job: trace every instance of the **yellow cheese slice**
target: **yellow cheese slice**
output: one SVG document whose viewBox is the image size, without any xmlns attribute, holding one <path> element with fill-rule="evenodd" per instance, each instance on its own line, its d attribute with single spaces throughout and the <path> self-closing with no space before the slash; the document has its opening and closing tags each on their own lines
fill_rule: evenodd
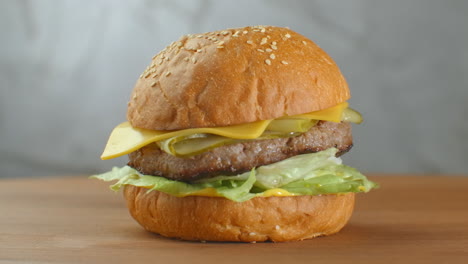
<svg viewBox="0 0 468 264">
<path fill-rule="evenodd" d="M 239 139 L 254 139 L 260 136 L 271 121 L 272 120 L 265 120 L 251 123 L 232 126 L 228 127 L 206 128 L 197 128 L 174 131 L 164 131 L 150 130 L 132 127 L 129 122 L 124 122 L 118 125 L 112 132 L 102 155 L 101 154 L 101 159 L 105 160 L 115 158 L 132 152 L 148 144 L 176 136 L 185 136 L 202 133 L 212 134 Z"/>
<path fill-rule="evenodd" d="M 150 130 L 132 127 L 129 122 L 123 122 L 113 129 L 105 148 L 100 159 L 107 160 L 128 154 L 151 143 L 177 136 L 185 136 L 202 133 L 213 134 L 236 139 L 255 139 L 262 135 L 265 130 L 272 120 L 265 120 L 256 122 L 244 124 L 225 127 L 201 128 L 196 128 L 173 131 L 164 131 Z M 305 114 L 283 117 L 280 119 L 312 119 L 339 122 L 341 121 L 342 113 L 347 107 L 348 103 L 344 102 L 336 106 L 326 109 Z"/>
</svg>

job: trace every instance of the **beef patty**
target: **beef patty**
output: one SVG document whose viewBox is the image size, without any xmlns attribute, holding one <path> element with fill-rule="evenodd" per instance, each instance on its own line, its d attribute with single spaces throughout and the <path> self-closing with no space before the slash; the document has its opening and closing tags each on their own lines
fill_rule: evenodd
<svg viewBox="0 0 468 264">
<path fill-rule="evenodd" d="M 296 155 L 321 151 L 335 146 L 339 151 L 338 155 L 345 153 L 352 147 L 352 142 L 351 125 L 346 122 L 337 123 L 324 121 L 321 121 L 308 131 L 296 137 L 256 140 L 217 147 L 209 151 L 189 157 L 177 157 L 169 154 L 161 150 L 157 144 L 151 144 L 129 154 L 129 161 L 128 165 L 134 168 L 143 174 L 161 176 L 171 179 L 188 182 L 220 175 L 234 175 L 251 170 L 252 168 L 277 162 Z"/>
</svg>

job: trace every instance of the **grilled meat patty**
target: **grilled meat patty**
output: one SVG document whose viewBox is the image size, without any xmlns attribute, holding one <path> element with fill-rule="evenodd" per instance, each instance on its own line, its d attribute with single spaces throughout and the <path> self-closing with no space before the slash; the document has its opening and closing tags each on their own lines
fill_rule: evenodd
<svg viewBox="0 0 468 264">
<path fill-rule="evenodd" d="M 134 168 L 143 174 L 161 176 L 175 180 L 190 182 L 203 178 L 207 178 L 222 175 L 234 175 L 251 170 L 252 168 L 277 162 L 296 155 L 321 151 L 335 146 L 339 151 L 338 155 L 345 153 L 352 147 L 352 143 L 351 124 L 344 122 L 338 123 L 321 121 L 308 131 L 296 137 L 256 140 L 217 147 L 209 151 L 189 157 L 176 157 L 161 150 L 157 144 L 151 144 L 129 154 L 129 161 L 128 165 Z"/>
</svg>

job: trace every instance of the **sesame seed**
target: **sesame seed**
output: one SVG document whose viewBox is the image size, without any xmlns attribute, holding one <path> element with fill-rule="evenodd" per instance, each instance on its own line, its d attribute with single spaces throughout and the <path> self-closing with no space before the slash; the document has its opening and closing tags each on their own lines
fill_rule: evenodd
<svg viewBox="0 0 468 264">
<path fill-rule="evenodd" d="M 253 41 L 249 40 L 245 42 L 249 44 L 252 45 L 253 43 Z"/>
<path fill-rule="evenodd" d="M 276 230 L 279 230 L 280 228 L 279 224 L 278 226 L 277 224 L 275 227 Z"/>
<path fill-rule="evenodd" d="M 192 59 L 192 63 L 194 63 L 194 65 L 197 61 L 195 57 L 192 57 L 191 61 Z"/>
<path fill-rule="evenodd" d="M 137 95 L 135 93 L 133 96 L 133 99 L 136 99 L 137 97 Z"/>
<path fill-rule="evenodd" d="M 263 52 L 265 51 L 261 49 L 257 49 L 257 51 L 262 52 Z"/>
<path fill-rule="evenodd" d="M 197 35 L 197 38 L 202 38 L 204 36 L 202 35 Z"/>
<path fill-rule="evenodd" d="M 270 54 L 270 58 L 273 59 L 277 58 L 276 57 L 275 54 Z"/>
<path fill-rule="evenodd" d="M 221 41 L 217 44 L 219 45 L 223 45 L 224 43 L 224 41 Z"/>
<path fill-rule="evenodd" d="M 266 59 L 265 62 L 267 65 L 271 65 L 271 61 L 268 59 Z"/>
<path fill-rule="evenodd" d="M 254 232 L 250 232 L 249 235 L 251 236 L 255 236 L 257 234 Z"/>
<path fill-rule="evenodd" d="M 147 72 L 144 77 L 147 78 L 151 75 L 151 72 Z"/>
<path fill-rule="evenodd" d="M 157 82 L 153 82 L 151 85 L 151 87 L 152 87 L 156 86 Z"/>
<path fill-rule="evenodd" d="M 291 36 L 288 32 L 285 36 L 287 38 L 291 38 Z"/>
<path fill-rule="evenodd" d="M 282 60 L 284 61 L 281 61 L 282 64 L 287 65 L 288 63 L 289 62 Z"/>
<path fill-rule="evenodd" d="M 220 45 L 216 47 L 218 48 L 216 49 L 221 49 L 225 47 L 221 45 Z"/>
<path fill-rule="evenodd" d="M 177 44 L 177 47 L 179 47 L 183 46 L 182 42 L 177 42 L 176 46 Z"/>
<path fill-rule="evenodd" d="M 164 75 L 167 77 L 172 74 L 170 73 L 172 72 L 168 72 Z"/>
<path fill-rule="evenodd" d="M 223 31 L 222 34 L 224 35 L 228 35 L 230 33 L 227 31 Z"/>
<path fill-rule="evenodd" d="M 197 53 L 201 53 L 202 51 L 202 49 L 197 49 L 196 51 Z"/>
<path fill-rule="evenodd" d="M 267 37 L 268 39 L 272 39 L 271 38 L 268 34 Z"/>
<path fill-rule="evenodd" d="M 306 45 L 307 45 L 307 42 L 306 41 L 302 41 L 303 44 Z"/>
<path fill-rule="evenodd" d="M 188 59 L 190 58 L 186 57 L 185 56 L 184 61 L 188 61 L 187 62 L 190 60 Z"/>
<path fill-rule="evenodd" d="M 263 45 L 267 43 L 267 38 L 262 38 L 260 45 Z"/>
<path fill-rule="evenodd" d="M 243 34 L 247 34 L 249 32 L 245 30 L 244 32 L 243 30 Z"/>
<path fill-rule="evenodd" d="M 273 40 L 272 45 L 277 45 L 277 43 L 278 42 L 274 41 Z"/>
<path fill-rule="evenodd" d="M 277 46 L 273 45 L 271 45 L 271 47 L 273 50 L 277 50 Z"/>
<path fill-rule="evenodd" d="M 272 52 L 273 50 L 269 48 L 267 48 L 266 51 L 268 52 Z"/>
<path fill-rule="evenodd" d="M 264 28 L 262 28 L 261 31 L 263 33 L 265 33 L 266 29 Z"/>
</svg>

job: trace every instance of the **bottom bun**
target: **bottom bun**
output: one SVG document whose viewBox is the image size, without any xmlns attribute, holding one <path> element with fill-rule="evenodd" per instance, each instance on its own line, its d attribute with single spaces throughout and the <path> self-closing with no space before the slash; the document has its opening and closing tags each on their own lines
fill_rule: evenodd
<svg viewBox="0 0 468 264">
<path fill-rule="evenodd" d="M 354 192 L 340 195 L 269 197 L 259 197 L 243 202 L 235 202 L 224 198 L 214 197 L 191 196 L 180 198 L 156 191 L 147 192 L 149 189 L 127 185 L 124 190 L 124 195 L 130 212 L 134 219 L 142 225 L 146 230 L 168 237 L 186 240 L 211 241 L 230 241 L 249 242 L 272 241 L 277 242 L 302 240 L 336 233 L 345 225 L 351 216 L 354 206 Z"/>
</svg>

